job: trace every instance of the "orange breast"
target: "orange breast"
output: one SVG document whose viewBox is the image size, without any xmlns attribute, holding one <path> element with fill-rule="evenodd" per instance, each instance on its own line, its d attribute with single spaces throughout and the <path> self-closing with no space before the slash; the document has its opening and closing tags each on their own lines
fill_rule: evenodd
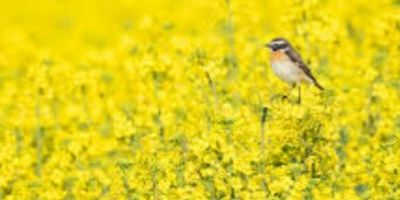
<svg viewBox="0 0 400 200">
<path fill-rule="evenodd" d="M 271 52 L 271 58 L 270 56 L 271 61 L 276 61 L 285 59 L 285 53 L 281 51 L 274 51 L 276 52 Z"/>
</svg>

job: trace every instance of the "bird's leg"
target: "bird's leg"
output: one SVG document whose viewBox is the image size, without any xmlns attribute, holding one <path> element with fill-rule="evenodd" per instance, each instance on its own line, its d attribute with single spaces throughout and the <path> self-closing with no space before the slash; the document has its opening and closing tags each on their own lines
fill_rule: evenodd
<svg viewBox="0 0 400 200">
<path fill-rule="evenodd" d="M 302 85 L 298 84 L 298 104 L 301 104 L 301 86 Z"/>
<path fill-rule="evenodd" d="M 292 84 L 291 84 L 289 89 L 286 95 L 283 95 L 283 99 L 288 99 L 290 95 L 292 90 L 293 90 L 294 87 L 295 89 L 296 84 L 294 83 Z"/>
</svg>

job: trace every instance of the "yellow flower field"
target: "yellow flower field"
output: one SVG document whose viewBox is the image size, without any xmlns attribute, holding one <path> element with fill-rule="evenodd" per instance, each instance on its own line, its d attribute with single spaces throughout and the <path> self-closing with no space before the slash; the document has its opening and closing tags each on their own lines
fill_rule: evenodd
<svg viewBox="0 0 400 200">
<path fill-rule="evenodd" d="M 0 200 L 49 199 L 152 199 L 156 200 L 171 199 L 235 199 L 308 200 L 329 199 L 348 200 L 357 199 L 400 200 L 400 1 L 396 0 L 325 0 L 253 0 L 118 0 L 114 1 L 102 0 L 16 0 L 1 2 L 0 15 Z M 265 43 L 278 36 L 287 37 L 302 55 L 318 80 L 327 89 L 322 92 L 311 86 L 302 86 L 302 105 L 296 103 L 296 91 L 285 101 L 281 97 L 289 87 L 273 74 L 269 61 L 269 51 L 264 47 Z"/>
</svg>

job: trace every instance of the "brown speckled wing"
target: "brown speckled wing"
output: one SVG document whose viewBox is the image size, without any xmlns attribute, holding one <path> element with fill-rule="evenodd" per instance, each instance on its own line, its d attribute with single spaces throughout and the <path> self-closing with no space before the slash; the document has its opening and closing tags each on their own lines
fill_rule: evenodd
<svg viewBox="0 0 400 200">
<path fill-rule="evenodd" d="M 306 65 L 303 61 L 300 55 L 291 47 L 290 47 L 288 51 L 285 51 L 285 52 L 292 62 L 296 63 L 299 68 L 312 80 L 315 86 L 321 90 L 324 90 L 324 88 L 320 85 L 312 74 L 311 71 Z"/>
<path fill-rule="evenodd" d="M 288 49 L 290 50 L 285 51 L 285 52 L 292 62 L 296 63 L 299 68 L 309 77 L 313 80 L 314 84 L 316 82 L 314 77 L 311 72 L 311 71 L 306 65 L 303 61 L 300 55 L 292 48 Z"/>
</svg>

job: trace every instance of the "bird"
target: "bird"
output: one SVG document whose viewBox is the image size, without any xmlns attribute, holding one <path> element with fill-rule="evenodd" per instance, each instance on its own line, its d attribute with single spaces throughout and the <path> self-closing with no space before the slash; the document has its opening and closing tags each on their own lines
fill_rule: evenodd
<svg viewBox="0 0 400 200">
<path fill-rule="evenodd" d="M 292 46 L 288 40 L 282 37 L 278 37 L 273 39 L 269 42 L 264 45 L 270 49 L 270 61 L 272 68 L 275 74 L 283 81 L 291 85 L 288 94 L 283 97 L 287 98 L 294 87 L 298 86 L 298 97 L 297 101 L 300 105 L 301 101 L 301 89 L 300 85 L 303 83 L 311 84 L 315 86 L 320 90 L 324 90 L 324 87 L 322 87 L 313 75 L 311 71 L 303 61 L 302 57 L 300 55 Z"/>
</svg>

